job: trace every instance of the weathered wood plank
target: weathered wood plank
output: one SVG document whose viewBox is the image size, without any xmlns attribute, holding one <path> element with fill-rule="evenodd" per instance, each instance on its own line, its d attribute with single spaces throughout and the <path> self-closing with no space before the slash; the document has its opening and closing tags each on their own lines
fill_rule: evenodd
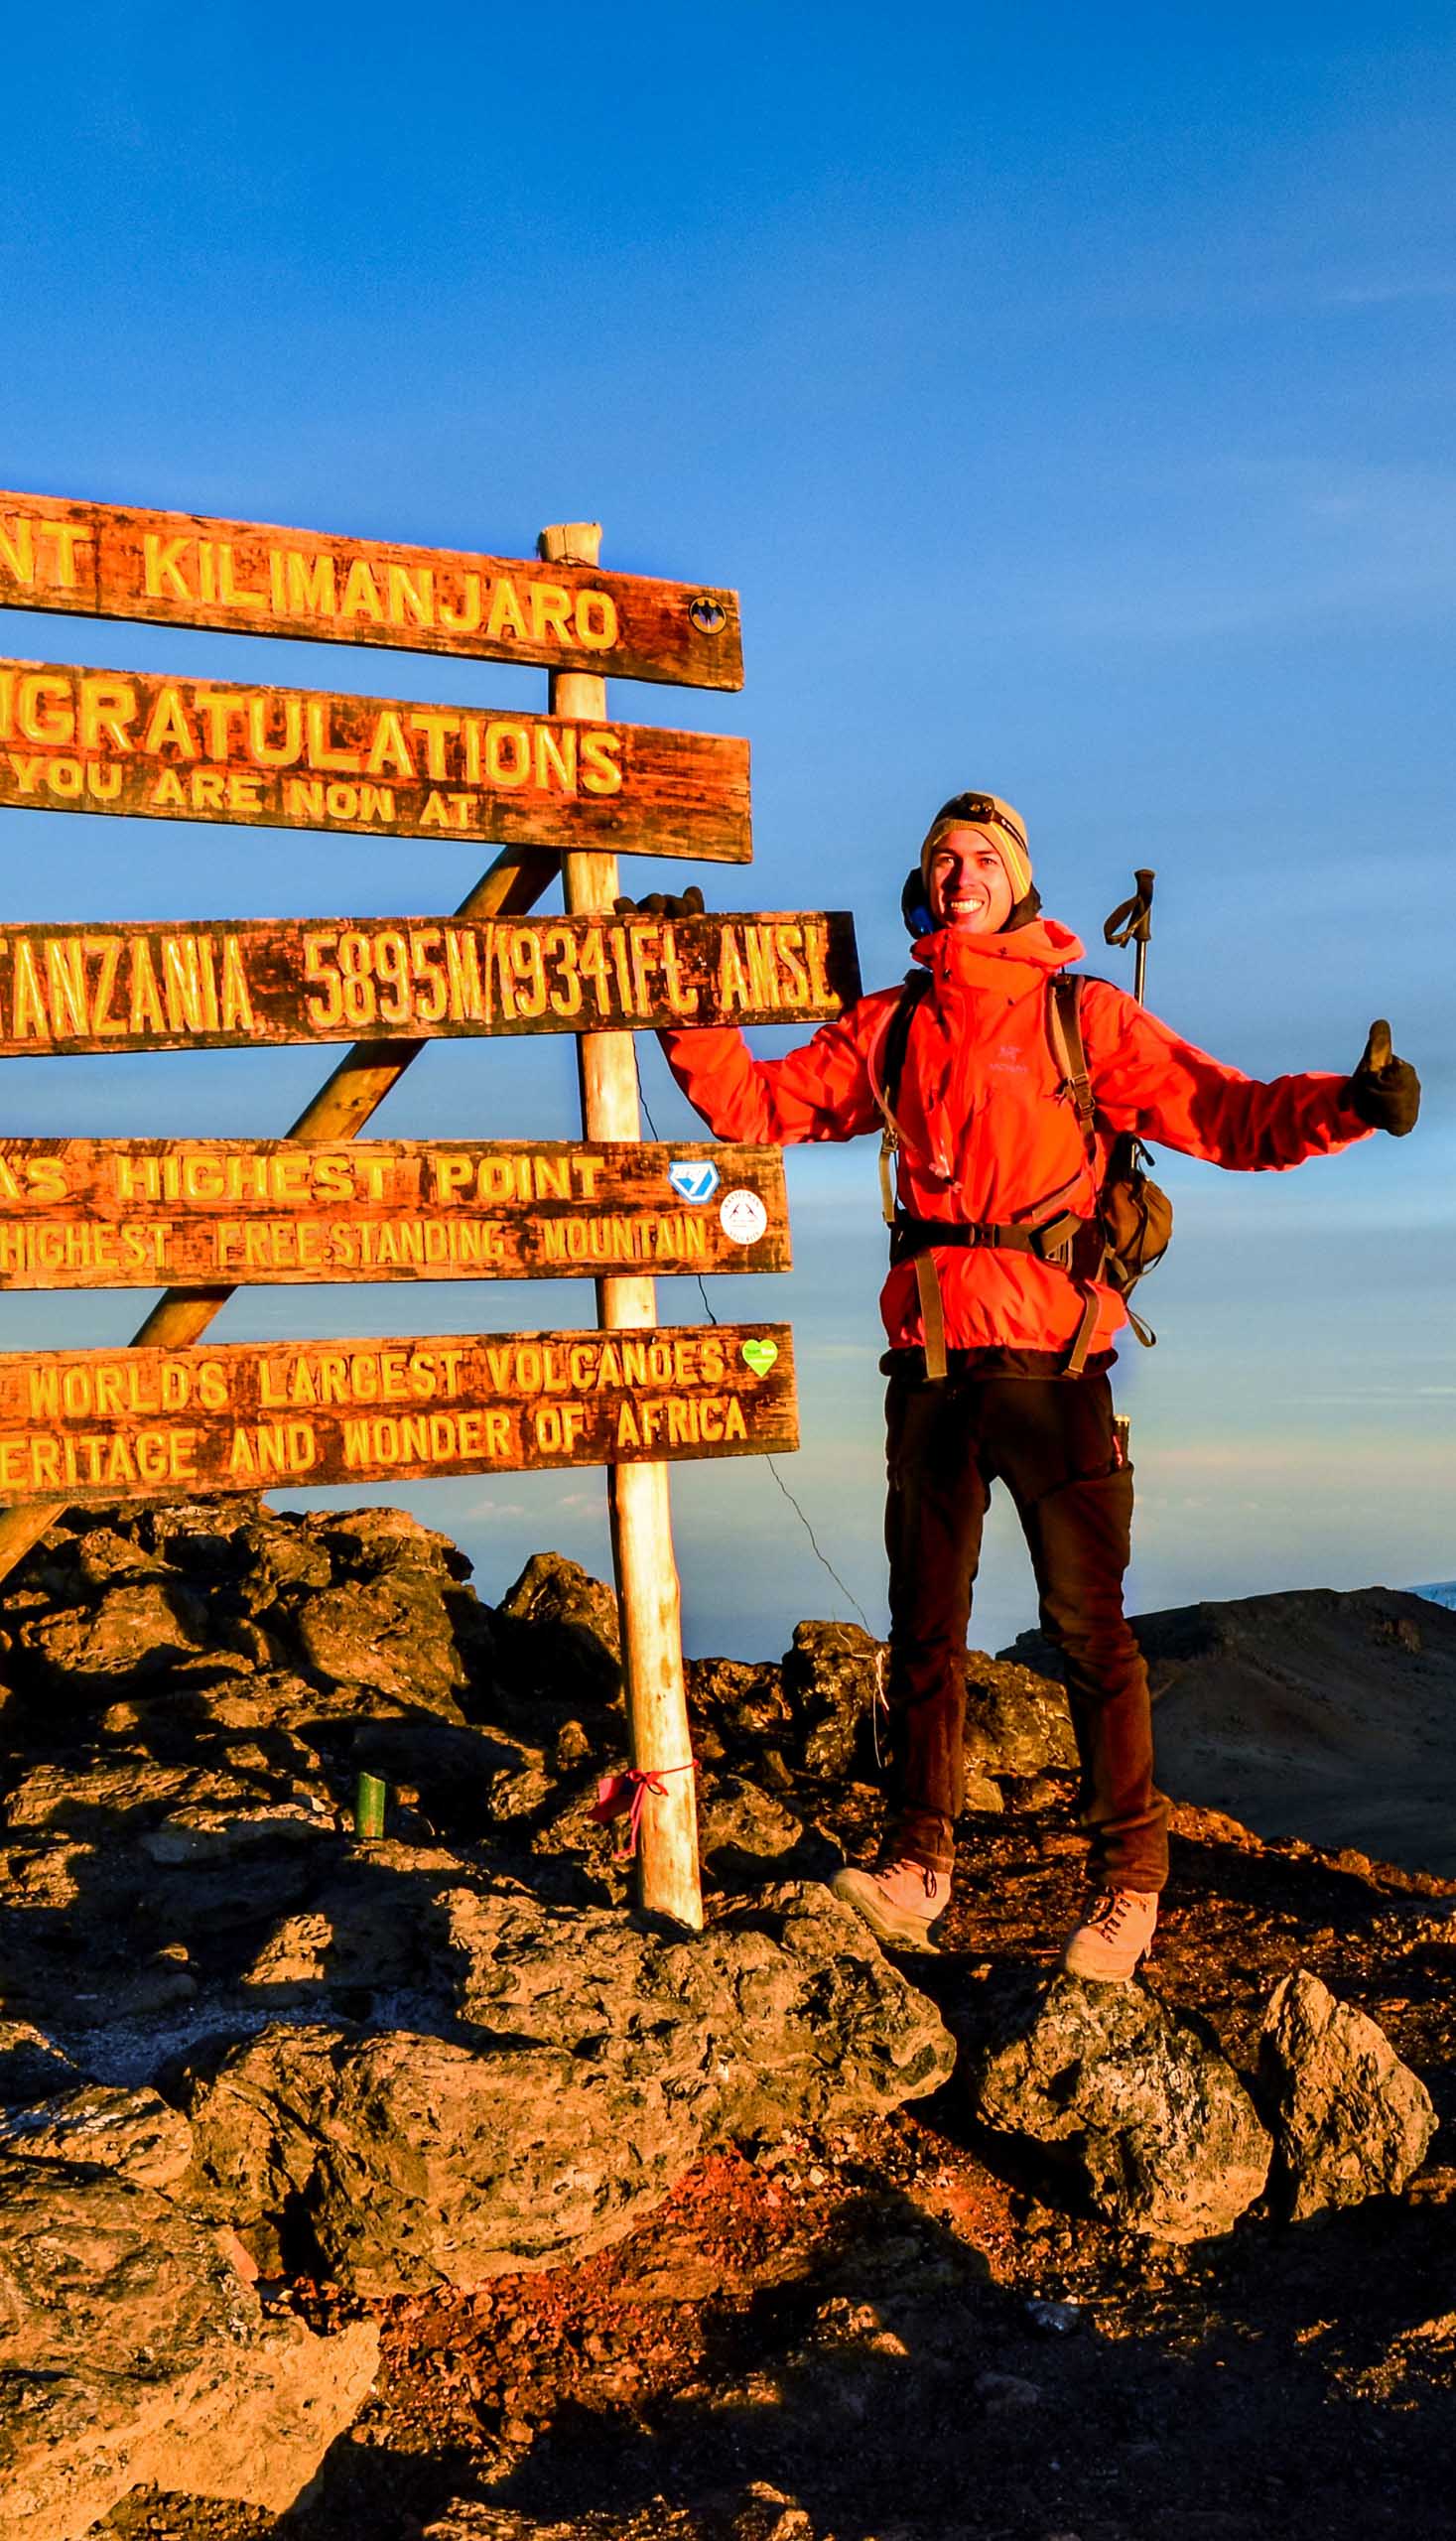
<svg viewBox="0 0 1456 2541">
<path fill-rule="evenodd" d="M 582 1465 L 782 1452 L 798 1445 L 792 1339 L 787 1325 L 667 1327 L 641 1333 L 596 1331 L 254 1343 L 172 1351 L 152 1348 L 0 1355 L 0 1494 L 7 1502 L 181 1498 L 210 1493 Z"/>
<path fill-rule="evenodd" d="M 372 1140 L 328 1146 L 287 1142 L 0 1138 L 0 1289 L 52 1290 L 219 1283 L 278 1284 L 577 1276 L 645 1268 L 661 1273 L 778 1271 L 790 1266 L 782 1157 L 777 1149 L 731 1145 Z"/>
<path fill-rule="evenodd" d="M 590 567 L 402 545 L 164 511 L 0 491 L 0 605 L 517 662 L 718 690 L 742 687 L 738 596 L 726 589 L 608 573 Z"/>
<path fill-rule="evenodd" d="M 743 739 L 600 720 L 591 723 L 333 693 L 0 659 L 0 807 L 428 839 L 446 844 L 600 848 L 727 863 L 751 861 L 749 744 Z"/>
<path fill-rule="evenodd" d="M 840 911 L 663 919 L 646 916 L 470 920 L 415 917 L 15 926 L 0 931 L 0 1057 L 343 1041 L 359 1042 L 827 1019 L 860 995 L 853 919 Z"/>
</svg>

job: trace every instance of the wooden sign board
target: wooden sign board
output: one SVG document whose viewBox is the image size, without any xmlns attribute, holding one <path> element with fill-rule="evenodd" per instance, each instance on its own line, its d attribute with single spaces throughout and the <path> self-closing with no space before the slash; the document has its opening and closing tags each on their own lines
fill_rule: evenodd
<svg viewBox="0 0 1456 2541">
<path fill-rule="evenodd" d="M 727 863 L 750 862 L 749 744 L 733 737 L 241 684 L 4 659 L 0 664 L 0 807 L 481 843 L 632 852 Z"/>
<path fill-rule="evenodd" d="M 602 572 L 595 568 L 390 544 L 235 521 L 0 492 L 0 605 L 499 660 L 719 690 L 742 687 L 738 600 L 732 591 Z"/>
<path fill-rule="evenodd" d="M 166 1500 L 212 1493 L 622 1462 L 660 1461 L 786 1451 L 798 1445 L 791 1331 L 784 1325 L 756 1325 L 242 1344 L 211 1348 L 28 1353 L 0 1355 L 0 1501 L 90 1503 L 121 1497 Z"/>
<path fill-rule="evenodd" d="M 25 925 L 0 931 L 0 1057 L 460 1037 L 827 1019 L 838 1015 L 860 992 L 852 918 L 846 912 L 661 918 L 216 920 L 193 924 Z"/>
<path fill-rule="evenodd" d="M 658 1274 L 777 1271 L 790 1266 L 782 1155 L 775 1149 L 729 1145 L 370 1140 L 329 1146 L 285 1141 L 192 1141 L 0 1138 L 0 1290 L 602 1275 L 646 1269 Z"/>
</svg>

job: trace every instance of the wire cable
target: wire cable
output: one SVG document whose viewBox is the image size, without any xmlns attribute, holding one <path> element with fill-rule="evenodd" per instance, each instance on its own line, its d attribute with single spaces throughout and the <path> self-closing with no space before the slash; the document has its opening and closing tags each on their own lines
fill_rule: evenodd
<svg viewBox="0 0 1456 2541">
<path fill-rule="evenodd" d="M 770 1454 L 764 1460 L 778 1488 L 803 1528 L 814 1556 L 847 1601 L 871 1639 L 876 1639 L 868 1618 L 860 1602 L 821 1547 L 813 1527 L 800 1503 L 783 1479 L 774 1458 Z M 638 1091 L 640 1107 L 653 1140 L 661 1140 L 641 1084 L 638 1064 Z M 717 1327 L 720 1321 L 711 1303 L 702 1273 L 694 1273 L 708 1320 Z"/>
</svg>

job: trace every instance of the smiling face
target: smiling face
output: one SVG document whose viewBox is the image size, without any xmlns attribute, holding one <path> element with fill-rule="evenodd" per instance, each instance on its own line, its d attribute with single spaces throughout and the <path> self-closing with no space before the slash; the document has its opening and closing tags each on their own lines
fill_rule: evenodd
<svg viewBox="0 0 1456 2541">
<path fill-rule="evenodd" d="M 1012 885 L 1000 855 L 981 831 L 967 826 L 947 830 L 938 840 L 930 860 L 928 883 L 930 913 L 939 925 L 975 934 L 996 932 L 1002 927 L 1014 904 Z"/>
</svg>

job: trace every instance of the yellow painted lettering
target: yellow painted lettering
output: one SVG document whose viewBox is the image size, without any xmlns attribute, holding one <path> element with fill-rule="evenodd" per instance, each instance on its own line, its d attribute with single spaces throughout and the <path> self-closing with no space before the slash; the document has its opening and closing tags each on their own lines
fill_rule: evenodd
<svg viewBox="0 0 1456 2541">
<path fill-rule="evenodd" d="M 52 1036 L 50 1018 L 32 945 L 28 938 L 22 937 L 16 941 L 14 964 L 14 994 L 13 1032 L 16 1039 L 50 1040 Z"/>
<path fill-rule="evenodd" d="M 582 784 L 585 791 L 595 794 L 610 794 L 620 790 L 624 778 L 620 761 L 621 736 L 613 732 L 593 732 L 583 736 L 581 747 Z"/>
<path fill-rule="evenodd" d="M 33 673 L 22 677 L 18 685 L 16 719 L 21 737 L 45 744 L 70 744 L 75 739 L 75 720 L 69 681 Z"/>
<path fill-rule="evenodd" d="M 366 616 L 378 624 L 385 621 L 385 609 L 370 565 L 365 558 L 357 558 L 349 567 L 339 604 L 339 614 L 346 617 Z"/>
<path fill-rule="evenodd" d="M 393 709 L 385 709 L 380 712 L 365 763 L 366 771 L 371 775 L 386 773 L 408 779 L 413 778 L 416 772 L 414 758 L 399 716 Z"/>
<path fill-rule="evenodd" d="M 482 605 L 481 578 L 476 570 L 466 570 L 462 577 L 463 607 L 458 608 L 441 598 L 439 607 L 439 622 L 449 630 L 467 633 L 476 631 L 481 623 Z"/>
<path fill-rule="evenodd" d="M 107 675 L 86 674 L 80 680 L 79 736 L 81 748 L 96 749 L 105 739 L 122 751 L 129 747 L 129 727 L 136 715 L 135 689 L 127 682 Z"/>
<path fill-rule="evenodd" d="M 199 743 L 186 716 L 179 687 L 165 682 L 159 689 L 153 705 L 142 746 L 150 754 L 168 746 L 175 747 L 185 758 L 196 759 L 199 754 Z"/>
<path fill-rule="evenodd" d="M 19 585 L 31 587 L 35 579 L 35 547 L 34 524 L 30 517 L 12 517 L 12 525 L 9 531 L 0 523 L 0 572 Z"/>
<path fill-rule="evenodd" d="M 390 562 L 386 566 L 387 604 L 389 623 L 400 626 L 411 620 L 418 625 L 431 626 L 435 617 L 434 571 L 430 565 L 420 568 L 416 577 L 398 563 Z"/>
<path fill-rule="evenodd" d="M 222 541 L 217 545 L 217 585 L 219 601 L 224 604 L 255 613 L 266 613 L 268 602 L 265 593 L 237 583 L 235 576 L 235 552 L 230 542 Z"/>
<path fill-rule="evenodd" d="M 533 640 L 540 644 L 548 632 L 559 645 L 570 645 L 571 636 L 568 620 L 572 598 L 565 588 L 544 582 L 530 584 L 529 595 Z"/>
<path fill-rule="evenodd" d="M 249 697 L 247 715 L 247 746 L 249 755 L 261 766 L 281 766 L 293 764 L 302 754 L 304 742 L 303 728 L 303 701 L 296 697 L 272 700 L 263 692 Z M 269 737 L 270 708 L 282 707 L 284 722 L 283 740 L 277 743 Z"/>
<path fill-rule="evenodd" d="M 228 936 L 223 939 L 222 953 L 221 1025 L 226 1032 L 241 1029 L 250 1034 L 256 1033 L 257 1025 L 251 1002 L 242 950 L 237 937 Z"/>
<path fill-rule="evenodd" d="M 331 615 L 336 613 L 336 591 L 333 556 L 327 552 L 310 557 L 298 551 L 288 551 L 284 559 L 285 613 L 295 615 Z"/>
<path fill-rule="evenodd" d="M 527 626 L 513 582 L 507 577 L 501 577 L 493 587 L 486 629 L 488 640 L 497 641 L 505 636 L 516 638 L 527 634 Z"/>
<path fill-rule="evenodd" d="M 195 597 L 186 580 L 181 561 L 190 543 L 188 537 L 165 538 L 156 533 L 144 534 L 144 591 L 147 598 L 177 599 L 190 603 Z"/>
<path fill-rule="evenodd" d="M 131 967 L 129 1028 L 133 1036 L 147 1030 L 159 1033 L 166 1029 L 166 1017 L 147 940 L 143 937 L 134 940 L 131 946 Z"/>
<path fill-rule="evenodd" d="M 317 769 L 356 774 L 361 767 L 358 752 L 333 748 L 328 736 L 328 722 L 331 701 L 325 699 L 308 701 L 306 713 L 309 763 Z"/>
</svg>

